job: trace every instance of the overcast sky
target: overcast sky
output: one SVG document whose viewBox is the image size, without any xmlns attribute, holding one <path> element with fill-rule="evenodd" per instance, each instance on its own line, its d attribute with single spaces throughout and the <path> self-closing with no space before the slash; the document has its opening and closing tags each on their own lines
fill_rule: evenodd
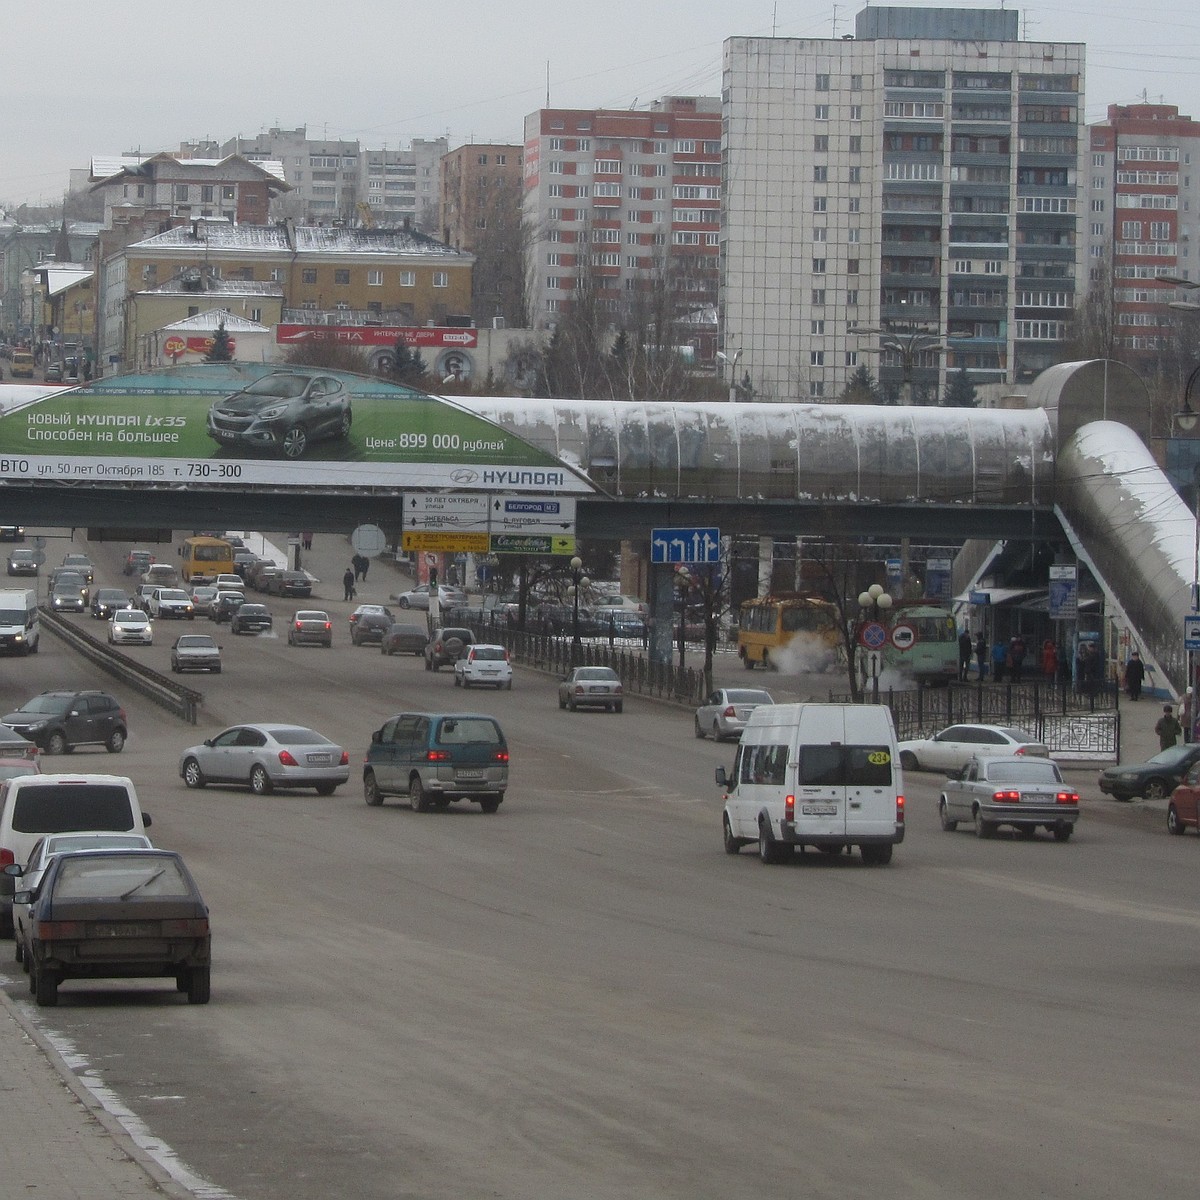
<svg viewBox="0 0 1200 1200">
<path fill-rule="evenodd" d="M 24 5 L 8 14 L 0 72 L 0 204 L 61 200 L 71 168 L 86 168 L 92 155 L 177 149 L 181 140 L 251 136 L 269 127 L 308 128 L 310 137 L 358 138 L 365 146 L 406 147 L 413 137 L 448 136 L 452 148 L 469 141 L 520 142 L 524 115 L 550 102 L 554 107 L 640 107 L 669 94 L 719 95 L 722 41 L 732 36 L 829 37 L 850 33 L 861 3 L 830 4 L 804 0 L 613 0 L 591 5 L 572 0 L 460 0 L 451 4 L 348 0 L 211 0 L 199 5 L 164 4 L 159 0 L 55 0 Z M 1025 40 L 1087 41 L 1086 120 L 1100 119 L 1110 103 L 1165 102 L 1200 120 L 1200 13 L 1178 0 L 1059 0 L 1017 7 Z M 965 0 L 958 7 L 998 7 Z"/>
</svg>

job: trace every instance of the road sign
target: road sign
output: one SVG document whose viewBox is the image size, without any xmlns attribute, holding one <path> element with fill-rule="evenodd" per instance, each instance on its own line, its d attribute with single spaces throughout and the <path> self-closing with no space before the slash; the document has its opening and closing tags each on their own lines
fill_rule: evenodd
<svg viewBox="0 0 1200 1200">
<path fill-rule="evenodd" d="M 490 533 L 497 534 L 521 533 L 557 536 L 575 535 L 576 501 L 572 498 L 542 497 L 499 494 L 490 498 Z"/>
<path fill-rule="evenodd" d="M 380 554 L 386 548 L 387 542 L 386 536 L 379 526 L 372 524 L 364 524 L 356 527 L 351 533 L 351 543 L 356 552 L 367 557 L 374 557 Z"/>
<path fill-rule="evenodd" d="M 1188 651 L 1200 650 L 1200 614 L 1184 616 L 1184 648 Z"/>
<path fill-rule="evenodd" d="M 905 622 L 899 622 L 891 629 L 891 643 L 897 649 L 903 651 L 911 648 L 918 639 L 917 631 L 914 626 Z"/>
<path fill-rule="evenodd" d="M 451 493 L 414 493 L 405 496 L 403 529 L 447 532 L 454 531 L 473 532 L 486 534 L 488 527 L 488 497 L 484 495 Z"/>
<path fill-rule="evenodd" d="M 869 650 L 880 650 L 886 642 L 888 636 L 886 627 L 882 623 L 875 621 L 869 621 L 864 623 L 859 632 L 858 640 L 860 645 Z"/>
<path fill-rule="evenodd" d="M 469 553 L 487 553 L 489 549 L 489 541 L 487 533 L 469 532 L 445 532 L 422 530 L 402 532 L 402 549 L 409 551 L 460 552 Z"/>
<path fill-rule="evenodd" d="M 496 554 L 567 555 L 574 554 L 576 546 L 575 538 L 570 536 L 553 536 L 541 534 L 494 534 L 490 537 L 490 552 Z"/>
<path fill-rule="evenodd" d="M 718 528 L 664 528 L 651 530 L 651 563 L 689 564 L 696 563 L 716 563 L 720 561 L 720 534 Z"/>
</svg>

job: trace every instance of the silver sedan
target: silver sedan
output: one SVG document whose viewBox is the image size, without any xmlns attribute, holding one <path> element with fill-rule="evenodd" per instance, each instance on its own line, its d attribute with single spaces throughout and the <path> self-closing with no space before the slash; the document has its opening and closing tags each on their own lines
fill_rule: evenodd
<svg viewBox="0 0 1200 1200">
<path fill-rule="evenodd" d="M 348 751 L 314 730 L 301 726 L 271 723 L 238 725 L 224 730 L 201 744 L 185 749 L 180 756 L 179 773 L 188 787 L 200 788 L 209 783 L 227 783 L 247 785 L 254 794 L 265 795 L 277 788 L 313 787 L 320 795 L 329 795 L 350 777 L 350 763 Z"/>
<path fill-rule="evenodd" d="M 773 705 L 774 701 L 770 693 L 762 689 L 727 688 L 714 690 L 695 711 L 695 737 L 702 739 L 711 735 L 715 741 L 740 737 L 753 710 L 760 705 Z"/>
</svg>

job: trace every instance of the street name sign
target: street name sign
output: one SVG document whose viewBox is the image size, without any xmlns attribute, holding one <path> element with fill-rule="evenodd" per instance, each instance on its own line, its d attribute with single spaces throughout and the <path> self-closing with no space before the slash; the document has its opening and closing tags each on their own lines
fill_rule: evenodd
<svg viewBox="0 0 1200 1200">
<path fill-rule="evenodd" d="M 406 551 L 425 551 L 449 553 L 472 553 L 485 554 L 489 552 L 489 538 L 487 532 L 444 532 L 433 530 L 407 530 L 402 533 L 402 549 Z"/>
<path fill-rule="evenodd" d="M 489 498 L 490 531 L 493 535 L 516 533 L 558 536 L 573 536 L 575 532 L 576 504 L 574 498 L 544 497 L 499 494 Z"/>
<path fill-rule="evenodd" d="M 448 493 L 410 493 L 405 496 L 403 526 L 406 531 L 473 532 L 486 534 L 488 529 L 488 497 L 484 495 Z"/>
</svg>

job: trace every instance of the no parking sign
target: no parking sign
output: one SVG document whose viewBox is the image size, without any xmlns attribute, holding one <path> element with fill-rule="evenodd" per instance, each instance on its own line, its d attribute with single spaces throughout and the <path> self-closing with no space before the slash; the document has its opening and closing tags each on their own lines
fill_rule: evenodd
<svg viewBox="0 0 1200 1200">
<path fill-rule="evenodd" d="M 917 631 L 914 626 L 906 622 L 899 622 L 892 627 L 891 634 L 891 643 L 897 650 L 904 651 L 912 648 L 917 640 Z"/>
</svg>

